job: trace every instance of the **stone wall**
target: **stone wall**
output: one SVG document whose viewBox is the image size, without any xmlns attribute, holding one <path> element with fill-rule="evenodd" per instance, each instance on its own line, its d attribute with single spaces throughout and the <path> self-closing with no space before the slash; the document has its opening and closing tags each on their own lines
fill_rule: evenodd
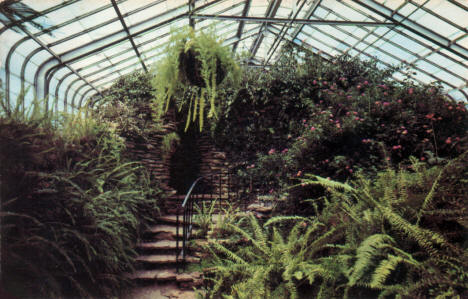
<svg viewBox="0 0 468 299">
<path fill-rule="evenodd" d="M 203 133 L 201 137 L 198 141 L 198 147 L 201 154 L 200 176 L 208 176 L 213 174 L 216 175 L 213 192 L 218 195 L 221 192 L 222 197 L 226 199 L 229 186 L 232 182 L 230 182 L 228 174 L 229 170 L 229 164 L 226 158 L 226 154 L 218 149 L 214 146 L 208 133 Z M 219 184 L 219 175 L 221 175 L 221 189 L 220 191 Z"/>
<path fill-rule="evenodd" d="M 170 172 L 170 158 L 172 153 L 163 154 L 161 148 L 163 137 L 168 134 L 177 130 L 177 126 L 174 120 L 173 113 L 170 112 L 165 115 L 162 130 L 151 134 L 146 140 L 137 140 L 127 139 L 126 145 L 129 152 L 133 155 L 135 160 L 140 161 L 146 168 L 150 174 L 151 180 L 155 180 L 159 182 L 159 185 L 162 190 L 170 194 L 175 193 L 175 191 L 169 186 Z M 138 111 L 150 118 L 151 118 L 151 108 L 147 106 Z"/>
</svg>

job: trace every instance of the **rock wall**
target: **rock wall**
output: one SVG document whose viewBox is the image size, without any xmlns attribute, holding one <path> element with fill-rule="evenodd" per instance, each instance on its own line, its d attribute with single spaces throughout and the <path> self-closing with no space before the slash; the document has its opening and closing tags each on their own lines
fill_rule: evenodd
<svg viewBox="0 0 468 299">
<path fill-rule="evenodd" d="M 218 149 L 214 146 L 208 133 L 203 133 L 201 137 L 198 140 L 198 147 L 201 154 L 200 176 L 208 176 L 213 174 L 215 175 L 215 179 L 213 183 L 213 191 L 216 195 L 221 193 L 222 198 L 227 198 L 229 188 L 232 183 L 229 177 L 229 172 L 230 166 L 226 158 L 226 154 Z M 221 176 L 221 189 L 219 182 L 220 178 Z"/>
<path fill-rule="evenodd" d="M 174 119 L 173 113 L 169 112 L 164 116 L 164 123 L 161 130 L 151 134 L 146 140 L 138 139 L 139 140 L 131 139 L 127 139 L 126 145 L 129 152 L 133 155 L 135 160 L 140 161 L 147 169 L 150 174 L 151 180 L 155 180 L 159 182 L 159 185 L 162 190 L 170 194 L 175 193 L 174 189 L 169 186 L 170 172 L 170 158 L 173 153 L 162 153 L 161 147 L 162 141 L 164 136 L 177 130 L 177 125 Z M 150 118 L 152 112 L 150 106 L 145 106 L 147 107 L 140 108 L 140 112 Z"/>
</svg>

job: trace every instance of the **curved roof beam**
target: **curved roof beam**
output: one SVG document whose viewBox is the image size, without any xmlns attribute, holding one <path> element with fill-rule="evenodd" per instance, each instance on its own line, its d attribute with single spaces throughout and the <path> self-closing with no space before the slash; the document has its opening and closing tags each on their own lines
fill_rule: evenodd
<svg viewBox="0 0 468 299">
<path fill-rule="evenodd" d="M 36 14 L 26 17 L 22 18 L 18 20 L 13 20 L 11 23 L 7 24 L 2 28 L 0 28 L 0 35 L 7 30 L 11 28 L 16 27 L 21 28 L 21 25 L 27 22 L 29 22 L 37 18 L 60 9 L 69 5 L 77 2 L 81 0 L 67 0 L 69 1 L 64 1 L 60 4 L 49 8 Z"/>
<path fill-rule="evenodd" d="M 59 56 L 40 40 L 35 36 L 29 32 L 26 28 L 20 28 L 21 30 L 38 44 L 39 44 L 41 48 L 45 49 L 50 54 L 53 56 L 52 60 L 56 60 L 61 64 L 63 64 L 78 76 L 81 77 L 81 75 L 73 68 L 67 64 L 65 64 Z M 93 88 L 97 91 L 99 92 L 98 90 L 83 78 L 83 82 L 84 81 Z M 39 93 L 39 98 L 45 98 L 45 94 L 41 97 Z M 48 109 L 48 104 L 46 104 L 46 109 Z M 46 103 L 48 103 L 48 99 L 46 99 Z"/>
<path fill-rule="evenodd" d="M 93 50 L 81 54 L 77 56 L 73 57 L 66 61 L 68 63 L 72 63 L 87 57 L 106 50 L 108 48 L 116 45 L 121 42 L 125 41 L 126 38 L 121 38 L 116 41 L 110 42 L 110 43 Z M 184 13 L 174 17 L 170 19 L 149 27 L 130 35 L 132 38 L 146 32 L 156 29 L 164 25 L 166 25 L 186 16 L 186 13 Z M 45 80 L 44 90 L 48 91 L 52 75 L 63 66 L 59 64 L 50 68 L 46 73 L 47 77 Z M 222 0 L 216 0 L 211 2 L 197 8 L 196 10 L 200 10 L 208 7 Z M 143 21 L 131 27 L 131 29 L 135 29 L 135 27 L 143 23 L 151 21 L 154 17 Z M 158 38 L 154 38 L 137 45 L 139 47 L 146 44 L 156 40 Z M 124 50 L 112 56 L 116 57 L 123 54 L 128 52 L 128 50 Z M 50 59 L 40 66 L 42 67 L 46 64 L 50 64 L 54 62 Z M 180 6 L 170 11 L 175 11 L 184 8 L 184 6 Z M 103 39 L 109 38 L 109 36 L 115 36 L 116 33 L 109 35 L 102 38 Z M 93 41 L 83 46 L 83 47 L 92 45 Z M 69 52 L 73 52 L 78 49 L 74 49 L 64 54 L 70 54 Z M 153 5 L 161 1 L 150 3 Z M 37 72 L 35 76 L 39 77 L 39 72 Z M 88 67 L 84 67 L 79 69 L 82 70 Z M 117 33 L 123 33 L 121 31 Z M 84 76 L 85 78 L 88 76 Z"/>
<path fill-rule="evenodd" d="M 73 49 L 62 54 L 61 56 L 64 61 L 64 63 L 69 64 L 85 58 L 98 52 L 103 51 L 107 48 L 118 45 L 118 44 L 126 41 L 128 37 L 125 35 L 125 31 L 119 31 L 106 36 Z M 153 30 L 187 16 L 187 12 L 175 16 L 169 19 L 143 29 L 137 30 L 147 23 L 151 22 L 156 17 L 152 17 L 142 21 L 129 28 L 138 31 L 130 35 L 132 38 Z M 45 73 L 50 74 L 50 69 L 61 67 L 63 65 L 57 63 L 53 59 L 49 59 L 39 66 L 35 76 L 39 82 L 37 83 L 44 86 L 43 92 L 46 89 L 45 84 L 48 79 L 44 77 Z M 196 11 L 204 9 L 221 1 L 222 0 L 215 0 L 196 8 Z M 177 11 L 186 8 L 186 5 L 183 5 L 157 16 L 162 16 L 168 13 Z M 96 43 L 103 43 L 103 45 L 93 45 Z"/>
<path fill-rule="evenodd" d="M 119 20 L 119 17 L 116 17 L 91 27 L 84 30 L 68 36 L 62 39 L 49 44 L 49 46 L 54 46 L 64 42 L 68 41 L 85 34 L 93 31 L 101 27 L 112 23 Z M 164 0 L 158 0 L 138 8 L 124 15 L 126 16 L 134 14 L 146 9 L 150 8 L 155 5 L 160 4 Z M 43 91 L 41 85 L 37 86 L 37 93 L 40 94 L 42 93 L 45 96 L 49 91 L 49 85 L 45 85 Z M 38 73 L 37 71 L 35 77 L 35 81 L 38 85 L 40 80 L 42 79 L 38 77 Z M 46 82 L 49 75 L 55 68 L 47 71 L 45 78 Z M 113 6 L 111 5 L 107 5 L 106 9 Z M 44 63 L 51 61 L 50 59 Z M 93 43 L 93 41 L 89 43 Z M 60 64 L 57 66 L 61 66 Z M 124 32 L 125 31 L 119 31 Z"/>
<path fill-rule="evenodd" d="M 34 34 L 35 37 L 39 37 L 45 34 L 48 34 L 53 31 L 67 25 L 85 18 L 96 13 L 98 13 L 112 6 L 108 4 L 97 9 L 76 17 L 77 18 L 72 19 L 50 27 L 42 31 L 38 32 Z M 12 55 L 21 44 L 31 39 L 32 37 L 26 36 L 14 44 L 10 49 L 7 55 L 5 64 L 6 76 L 5 88 L 6 90 L 5 95 L 8 102 L 10 97 L 9 91 L 10 85 L 10 71 L 9 67 L 11 60 Z M 69 1 L 66 1 L 58 5 L 39 13 L 42 15 L 61 9 L 73 3 L 77 2 L 77 0 L 73 0 Z M 29 57 L 23 61 L 21 76 L 22 85 L 24 88 L 24 77 L 25 79 L 24 71 L 29 61 L 37 52 L 31 53 L 27 56 Z M 36 17 L 36 16 L 24 19 L 25 22 L 32 18 Z M 5 27 L 0 30 L 0 34 L 4 32 Z M 124 2 L 129 0 L 119 0 L 118 3 Z M 35 50 L 44 50 L 40 47 Z M 19 21 L 23 22 L 23 20 L 17 20 Z"/>
<path fill-rule="evenodd" d="M 244 40 L 256 35 L 259 27 L 260 27 L 260 25 L 245 32 L 244 31 L 244 35 L 240 40 L 235 36 L 224 41 L 224 45 L 228 46 L 233 44 L 236 42 Z M 102 82 L 96 85 L 99 87 L 103 86 L 115 80 L 116 79 L 113 79 Z M 104 98 L 96 98 L 94 102 L 90 102 L 90 105 L 94 106 L 96 103 L 103 99 Z M 134 66 L 138 64 L 139 63 L 135 63 L 135 64 L 122 68 L 118 71 L 123 71 Z M 157 53 L 157 54 L 147 57 L 150 59 L 158 56 L 162 54 L 163 53 Z M 102 78 L 100 79 L 94 81 L 97 81 L 102 80 Z M 91 98 L 93 97 L 95 96 L 91 96 Z"/>
<path fill-rule="evenodd" d="M 133 55 L 117 62 L 112 65 L 107 66 L 99 69 L 95 71 L 83 76 L 85 78 L 99 74 L 113 68 L 118 72 L 121 70 L 117 68 L 118 65 L 136 59 Z M 143 54 L 149 54 L 157 49 L 160 49 L 166 45 L 167 43 L 156 46 L 157 47 L 147 50 L 141 53 Z M 154 41 L 167 36 L 171 33 L 165 33 L 152 39 Z M 148 60 L 149 59 L 157 56 L 162 53 L 157 53 L 156 55 L 148 56 Z M 99 78 L 90 82 L 94 83 L 105 78 Z M 103 59 L 101 60 L 94 64 L 99 64 L 107 59 Z M 47 80 L 47 84 L 50 84 L 51 74 Z M 229 27 L 229 25 L 226 25 L 222 27 L 221 26 L 220 30 L 224 28 Z M 137 63 L 131 65 L 132 68 L 139 64 Z M 202 30 L 209 27 L 210 25 L 201 28 Z M 65 77 L 73 73 L 69 73 L 64 75 Z M 119 57 L 118 52 L 114 57 Z M 123 54 L 129 51 L 122 51 Z M 146 44 L 149 41 L 145 41 Z M 137 46 L 141 46 L 143 44 Z M 80 69 L 83 70 L 84 68 Z"/>
</svg>

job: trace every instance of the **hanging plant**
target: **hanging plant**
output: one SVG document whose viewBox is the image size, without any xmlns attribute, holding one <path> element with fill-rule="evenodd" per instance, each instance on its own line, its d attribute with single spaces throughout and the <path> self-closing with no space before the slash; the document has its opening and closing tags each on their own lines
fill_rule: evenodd
<svg viewBox="0 0 468 299">
<path fill-rule="evenodd" d="M 153 103 L 153 108 L 155 112 L 155 117 L 159 119 L 161 115 L 167 111 L 173 99 L 178 99 L 176 103 L 180 111 L 184 106 L 188 107 L 187 120 L 185 130 L 187 130 L 190 124 L 198 119 L 200 132 L 203 128 L 206 105 L 210 107 L 207 113 L 208 118 L 217 117 L 217 108 L 219 104 L 217 97 L 217 87 L 229 74 L 235 81 L 240 72 L 237 64 L 234 60 L 232 53 L 227 46 L 223 46 L 220 40 L 215 36 L 214 31 L 195 33 L 192 28 L 188 27 L 173 32 L 165 50 L 167 56 L 155 65 L 153 84 L 155 88 L 155 99 Z M 192 89 L 191 96 L 187 97 L 185 93 L 190 86 Z"/>
</svg>

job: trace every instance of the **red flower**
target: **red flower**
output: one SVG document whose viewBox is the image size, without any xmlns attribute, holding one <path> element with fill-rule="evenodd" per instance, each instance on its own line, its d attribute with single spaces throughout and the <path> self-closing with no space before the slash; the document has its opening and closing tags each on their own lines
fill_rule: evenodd
<svg viewBox="0 0 468 299">
<path fill-rule="evenodd" d="M 451 137 L 448 137 L 445 141 L 446 144 L 451 144 L 452 142 Z"/>
<path fill-rule="evenodd" d="M 409 88 L 408 90 L 408 94 L 411 94 L 409 95 L 413 94 L 414 89 L 413 88 Z"/>
</svg>

